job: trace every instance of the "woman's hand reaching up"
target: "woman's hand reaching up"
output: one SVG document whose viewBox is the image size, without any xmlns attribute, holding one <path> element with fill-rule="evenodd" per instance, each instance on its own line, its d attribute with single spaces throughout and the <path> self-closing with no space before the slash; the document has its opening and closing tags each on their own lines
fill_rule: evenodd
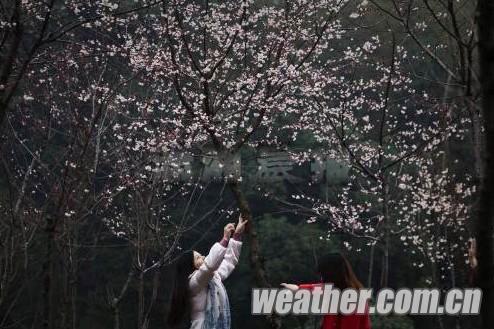
<svg viewBox="0 0 494 329">
<path fill-rule="evenodd" d="M 235 226 L 234 223 L 228 223 L 224 228 L 224 239 L 229 240 L 231 236 L 235 230 Z"/>
<path fill-rule="evenodd" d="M 298 290 L 299 289 L 298 285 L 294 284 L 282 283 L 280 285 L 287 289 L 294 291 Z"/>
<path fill-rule="evenodd" d="M 241 214 L 240 213 L 237 225 L 235 229 L 235 233 L 238 234 L 242 234 L 244 232 L 246 224 L 247 224 L 248 220 L 243 220 L 243 218 Z"/>
</svg>

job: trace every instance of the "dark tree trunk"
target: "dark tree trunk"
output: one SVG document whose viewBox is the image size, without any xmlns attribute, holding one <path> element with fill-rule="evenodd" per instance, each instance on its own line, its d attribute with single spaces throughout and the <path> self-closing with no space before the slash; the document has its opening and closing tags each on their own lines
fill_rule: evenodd
<svg viewBox="0 0 494 329">
<path fill-rule="evenodd" d="M 230 182 L 229 185 L 234 195 L 240 209 L 243 218 L 250 221 L 247 225 L 246 232 L 248 236 L 249 240 L 250 256 L 249 260 L 253 268 L 255 277 L 256 284 L 257 284 L 263 287 L 269 287 L 270 285 L 268 281 L 265 273 L 263 261 L 262 257 L 260 253 L 260 248 L 256 230 L 254 224 L 252 220 L 252 215 L 250 207 L 247 200 L 240 187 L 238 183 L 234 182 Z"/>
<path fill-rule="evenodd" d="M 249 259 L 251 265 L 254 272 L 255 280 L 256 284 L 260 287 L 269 287 L 271 286 L 267 278 L 264 267 L 264 262 L 260 251 L 260 247 L 256 229 L 252 220 L 252 215 L 250 207 L 246 198 L 240 187 L 239 183 L 235 181 L 230 181 L 229 186 L 234 195 L 243 218 L 250 221 L 247 225 L 246 231 L 249 241 L 250 256 Z M 267 317 L 272 328 L 281 328 L 281 319 L 274 314 Z"/>
<path fill-rule="evenodd" d="M 484 171 L 483 179 L 480 183 L 480 202 L 477 223 L 478 278 L 478 283 L 483 292 L 481 315 L 484 329 L 493 328 L 494 324 L 494 213 L 494 92 L 494 2 L 490 0 L 479 0 L 478 15 L 480 66 L 482 90 L 482 116 L 485 132 L 484 164 L 482 167 Z"/>
<path fill-rule="evenodd" d="M 54 328 L 53 317 L 54 313 L 53 306 L 53 259 L 54 252 L 55 224 L 55 220 L 51 216 L 47 216 L 46 221 L 46 226 L 45 230 L 46 238 L 46 245 L 45 258 L 43 261 L 42 269 L 43 283 L 43 329 L 50 329 Z"/>
<path fill-rule="evenodd" d="M 389 187 L 385 178 L 383 176 L 382 181 L 383 186 L 382 189 L 382 193 L 381 195 L 383 199 L 382 207 L 384 224 L 384 237 L 383 256 L 383 260 L 381 276 L 381 280 L 380 285 L 382 289 L 388 287 L 389 275 L 389 269 L 390 271 L 389 263 L 390 241 L 391 237 L 390 234 L 391 226 L 389 215 L 389 209 L 388 205 L 389 199 Z"/>
</svg>

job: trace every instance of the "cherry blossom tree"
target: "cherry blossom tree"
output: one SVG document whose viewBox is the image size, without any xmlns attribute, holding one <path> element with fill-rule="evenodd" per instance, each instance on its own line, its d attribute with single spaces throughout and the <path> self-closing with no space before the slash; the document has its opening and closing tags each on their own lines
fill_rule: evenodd
<svg viewBox="0 0 494 329">
<path fill-rule="evenodd" d="M 321 144 L 323 148 L 295 155 L 301 159 L 324 155 L 340 160 L 352 167 L 348 184 L 339 191 L 336 200 L 329 201 L 309 196 L 294 195 L 295 202 L 288 203 L 313 218 L 327 220 L 330 226 L 330 233 L 343 232 L 348 235 L 367 239 L 371 248 L 371 257 L 368 284 L 372 283 L 374 249 L 377 244 L 382 251 L 382 268 L 380 286 L 387 286 L 388 282 L 390 242 L 397 239 L 410 253 L 422 254 L 421 260 L 412 264 L 418 267 L 431 263 L 448 270 L 461 259 L 466 260 L 468 199 L 475 190 L 471 177 L 457 175 L 443 168 L 438 171 L 444 151 L 440 147 L 444 140 L 455 137 L 463 138 L 465 131 L 460 118 L 445 115 L 445 107 L 433 99 L 424 91 L 416 90 L 413 86 L 411 77 L 402 64 L 408 53 L 401 46 L 383 44 L 378 36 L 360 46 L 348 47 L 343 58 L 335 58 L 329 66 L 323 67 L 301 86 L 300 94 L 305 96 L 303 106 L 304 110 L 293 127 L 293 136 L 309 130 Z M 382 57 L 383 50 L 392 48 L 389 61 L 376 60 L 375 53 Z M 460 256 L 453 260 L 444 258 L 444 254 Z M 374 72 L 369 76 L 362 76 L 360 72 Z M 299 199 L 305 199 L 303 206 Z M 279 200 L 286 205 L 288 201 Z"/>
<path fill-rule="evenodd" d="M 194 246 L 184 248 L 181 238 L 202 223 L 214 217 L 214 222 L 222 221 L 230 213 L 222 209 L 224 185 L 214 203 L 210 205 L 208 210 L 198 214 L 197 209 L 205 210 L 198 206 L 204 196 L 210 193 L 209 184 L 201 184 L 192 174 L 185 182 L 179 179 L 181 172 L 176 169 L 182 158 L 176 158 L 170 151 L 175 140 L 171 139 L 162 140 L 153 147 L 146 146 L 136 147 L 135 140 L 144 139 L 142 129 L 135 129 L 136 124 L 140 128 L 139 121 L 120 119 L 112 131 L 118 131 L 115 137 L 102 144 L 102 148 L 115 150 L 113 155 L 115 175 L 108 180 L 103 193 L 107 196 L 104 205 L 98 213 L 112 233 L 128 244 L 131 256 L 127 280 L 115 291 L 114 285 L 108 285 L 108 303 L 113 311 L 114 328 L 120 328 L 120 305 L 128 293 L 131 284 L 136 283 L 138 297 L 137 302 L 138 328 L 149 328 L 151 312 L 155 305 L 159 290 L 161 269 L 169 265 L 186 250 L 191 250 Z M 152 275 L 152 291 L 148 296 L 145 286 L 148 275 Z M 168 172 L 163 167 L 173 165 Z M 157 130 L 147 130 L 153 135 Z M 163 148 L 169 152 L 164 155 Z"/>
<path fill-rule="evenodd" d="M 146 86 L 157 95 L 149 111 L 159 111 L 173 122 L 176 136 L 181 136 L 184 146 L 200 150 L 210 144 L 224 161 L 237 152 L 245 145 L 256 147 L 261 142 L 276 145 L 280 140 L 276 128 L 290 116 L 290 111 L 299 100 L 294 95 L 295 85 L 317 65 L 321 62 L 324 51 L 331 51 L 329 44 L 340 39 L 344 33 L 337 15 L 345 8 L 348 2 L 334 0 L 314 2 L 301 0 L 287 3 L 244 1 L 236 2 L 230 1 L 218 3 L 206 1 L 198 3 L 185 1 L 165 1 L 160 12 L 146 17 L 137 28 L 125 37 L 124 53 L 128 54 L 130 63 L 136 72 L 141 72 Z M 249 229 L 250 257 L 257 283 L 263 286 L 270 286 L 263 268 L 255 227 L 251 224 Z M 237 179 L 229 179 L 228 183 L 245 218 L 250 218 L 250 207 Z"/>
<path fill-rule="evenodd" d="M 29 73 L 33 79 L 33 74 L 38 74 L 39 68 L 44 66 L 55 54 L 64 53 L 67 46 L 75 44 L 84 44 L 87 36 L 88 28 L 105 26 L 111 32 L 111 22 L 119 19 L 123 20 L 134 13 L 157 5 L 158 1 L 144 1 L 122 2 L 121 5 L 105 0 L 87 1 L 83 3 L 75 0 L 24 1 L 20 0 L 1 0 L 0 6 L 0 124 L 2 128 L 7 111 L 17 108 L 18 99 L 33 96 L 27 95 L 24 86 L 24 80 Z M 87 55 L 80 48 L 80 53 L 74 52 L 72 58 L 79 58 Z M 37 77 L 42 80 L 43 73 Z"/>
<path fill-rule="evenodd" d="M 87 248 L 94 249 L 106 228 L 96 216 L 109 206 L 122 191 L 119 187 L 142 179 L 142 172 L 129 170 L 134 176 L 122 174 L 114 164 L 115 159 L 126 164 L 124 154 L 118 152 L 125 150 L 129 143 L 114 137 L 112 128 L 119 117 L 116 108 L 122 98 L 121 90 L 133 80 L 115 75 L 114 64 L 97 46 L 89 47 L 73 44 L 62 51 L 45 55 L 46 65 L 34 67 L 24 77 L 23 87 L 24 97 L 16 105 L 16 111 L 7 115 L 8 131 L 1 136 L 6 142 L 2 150 L 3 167 L 11 187 L 11 206 L 4 209 L 11 221 L 5 221 L 2 236 L 13 240 L 12 247 L 2 258 L 2 262 L 13 275 L 5 277 L 14 282 L 37 268 L 32 258 L 36 255 L 41 259 L 42 326 L 49 328 L 75 326 L 77 322 L 77 308 L 78 278 L 80 267 L 92 257 Z M 177 230 L 164 233 L 145 225 L 146 230 L 160 234 L 162 252 L 166 254 L 169 239 L 176 239 Z M 9 258 L 25 253 L 22 262 L 8 263 Z M 2 289 L 2 293 L 19 296 L 23 290 Z M 84 51 L 91 61 L 72 56 Z M 169 183 L 163 179 L 160 183 L 161 189 Z M 135 161 L 132 166 L 140 168 L 143 164 Z M 63 287 L 59 302 L 54 299 Z M 161 191 L 160 197 L 166 198 L 167 194 Z M 158 246 L 149 244 L 148 248 Z"/>
</svg>

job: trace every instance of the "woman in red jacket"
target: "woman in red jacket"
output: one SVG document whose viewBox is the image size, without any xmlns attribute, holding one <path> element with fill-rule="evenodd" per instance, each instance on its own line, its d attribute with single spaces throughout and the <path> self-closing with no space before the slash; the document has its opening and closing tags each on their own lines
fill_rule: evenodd
<svg viewBox="0 0 494 329">
<path fill-rule="evenodd" d="M 348 288 L 359 289 L 363 287 L 359 280 L 356 277 L 349 263 L 345 257 L 339 253 L 330 253 L 319 258 L 318 263 L 318 272 L 321 277 L 321 282 L 317 283 L 296 285 L 283 283 L 281 285 L 291 290 L 306 289 L 312 289 L 315 287 L 330 283 L 341 291 Z M 370 320 L 368 312 L 364 314 L 351 314 L 347 315 L 341 314 L 328 314 L 324 315 L 321 329 L 370 329 Z"/>
</svg>

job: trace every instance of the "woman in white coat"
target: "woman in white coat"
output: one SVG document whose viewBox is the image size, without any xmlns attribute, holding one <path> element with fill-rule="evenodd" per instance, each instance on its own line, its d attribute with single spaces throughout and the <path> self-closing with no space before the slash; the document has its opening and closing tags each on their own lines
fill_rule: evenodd
<svg viewBox="0 0 494 329">
<path fill-rule="evenodd" d="M 224 227 L 223 239 L 212 246 L 206 258 L 196 251 L 188 251 L 180 257 L 177 264 L 168 323 L 173 327 L 178 325 L 185 317 L 190 316 L 191 329 L 230 329 L 230 311 L 227 293 L 222 281 L 226 279 L 234 269 L 239 259 L 242 244 L 241 239 L 247 220 L 242 220 L 241 215 L 236 226 L 231 222 Z"/>
</svg>

